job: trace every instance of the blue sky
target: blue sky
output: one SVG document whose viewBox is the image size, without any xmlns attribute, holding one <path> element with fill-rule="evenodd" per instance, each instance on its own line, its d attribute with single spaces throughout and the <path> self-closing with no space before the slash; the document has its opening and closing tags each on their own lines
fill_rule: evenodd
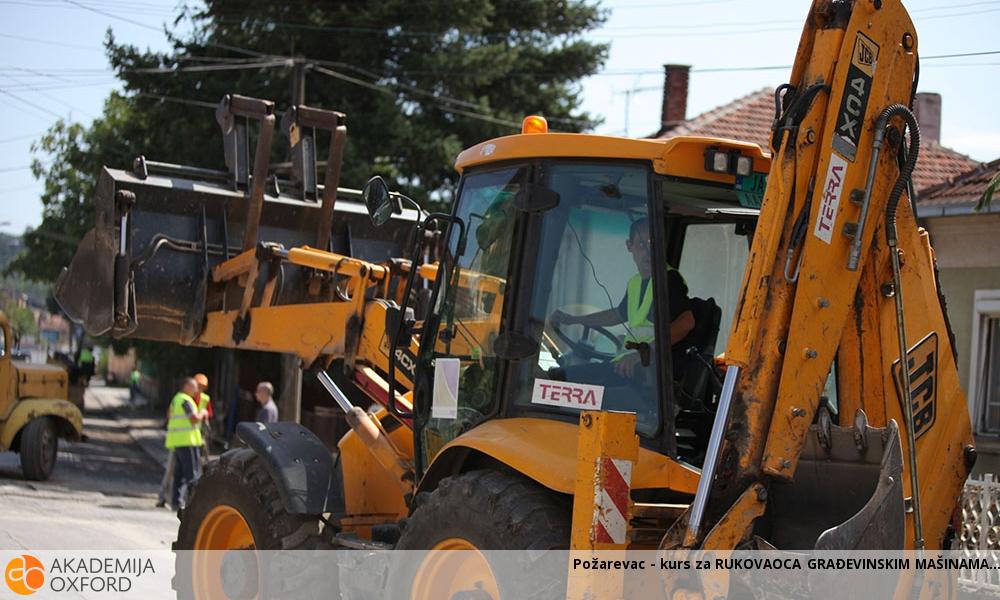
<svg viewBox="0 0 1000 600">
<path fill-rule="evenodd" d="M 805 0 L 659 0 L 606 0 L 601 4 L 611 11 L 607 23 L 589 36 L 612 44 L 605 70 L 582 83 L 583 108 L 605 119 L 598 133 L 625 135 L 627 109 L 629 135 L 643 136 L 659 128 L 663 63 L 692 64 L 688 106 L 689 117 L 766 86 L 775 86 L 786 81 L 788 69 L 698 72 L 705 69 L 784 66 L 792 62 L 809 2 Z M 87 123 L 100 113 L 104 99 L 117 85 L 101 48 L 105 33 L 110 27 L 119 41 L 160 50 L 168 48 L 162 25 L 173 21 L 177 0 L 0 0 L 0 108 L 5 114 L 0 126 L 0 172 L 4 194 L 0 206 L 0 231 L 18 233 L 41 222 L 40 184 L 29 172 L 31 142 L 61 116 Z M 1000 112 L 996 108 L 1000 77 L 1000 54 L 937 59 L 926 57 L 1000 50 L 995 34 L 1000 24 L 1000 0 L 953 0 L 945 5 L 938 0 L 912 0 L 905 3 L 916 24 L 922 58 L 920 90 L 942 93 L 942 143 L 983 162 L 1000 157 Z"/>
</svg>

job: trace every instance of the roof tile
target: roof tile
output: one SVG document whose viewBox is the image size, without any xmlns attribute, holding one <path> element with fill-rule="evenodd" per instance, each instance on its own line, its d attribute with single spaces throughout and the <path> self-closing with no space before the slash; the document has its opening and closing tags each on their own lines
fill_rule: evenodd
<svg viewBox="0 0 1000 600">
<path fill-rule="evenodd" d="M 657 136 L 661 139 L 681 135 L 700 135 L 735 139 L 757 143 L 766 151 L 770 150 L 771 129 L 774 118 L 774 89 L 764 88 L 697 116 Z M 935 142 L 923 142 L 913 178 L 916 188 L 919 192 L 981 166 L 977 161 Z"/>
</svg>

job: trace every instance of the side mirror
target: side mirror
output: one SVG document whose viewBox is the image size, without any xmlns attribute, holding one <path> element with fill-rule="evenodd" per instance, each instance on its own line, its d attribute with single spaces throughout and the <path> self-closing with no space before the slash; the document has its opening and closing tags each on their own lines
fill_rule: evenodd
<svg viewBox="0 0 1000 600">
<path fill-rule="evenodd" d="M 386 182 L 379 176 L 373 176 L 364 186 L 362 190 L 362 197 L 373 224 L 377 227 L 384 225 L 389 219 L 392 213 L 399 210 L 398 201 L 393 200 Z"/>
</svg>

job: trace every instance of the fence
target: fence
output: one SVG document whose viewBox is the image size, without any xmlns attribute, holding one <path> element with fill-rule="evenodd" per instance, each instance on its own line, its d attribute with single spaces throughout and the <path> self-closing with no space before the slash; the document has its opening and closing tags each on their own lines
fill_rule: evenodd
<svg viewBox="0 0 1000 600">
<path fill-rule="evenodd" d="M 995 565 L 1000 556 L 1000 481 L 992 474 L 985 474 L 979 479 L 970 478 L 966 483 L 961 498 L 961 519 L 960 528 L 955 537 L 952 548 L 970 555 L 976 554 L 980 556 L 986 553 Z M 961 570 L 958 581 L 963 587 L 982 592 L 1000 593 L 1000 570 Z"/>
</svg>

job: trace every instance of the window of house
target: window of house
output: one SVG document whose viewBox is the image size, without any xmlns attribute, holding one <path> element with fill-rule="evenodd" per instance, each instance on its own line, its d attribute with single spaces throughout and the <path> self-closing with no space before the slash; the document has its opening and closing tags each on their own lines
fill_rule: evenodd
<svg viewBox="0 0 1000 600">
<path fill-rule="evenodd" d="M 970 399 L 973 403 L 977 433 L 1000 434 L 1000 290 L 978 290 L 975 296 L 973 339 L 970 369 Z"/>
</svg>

